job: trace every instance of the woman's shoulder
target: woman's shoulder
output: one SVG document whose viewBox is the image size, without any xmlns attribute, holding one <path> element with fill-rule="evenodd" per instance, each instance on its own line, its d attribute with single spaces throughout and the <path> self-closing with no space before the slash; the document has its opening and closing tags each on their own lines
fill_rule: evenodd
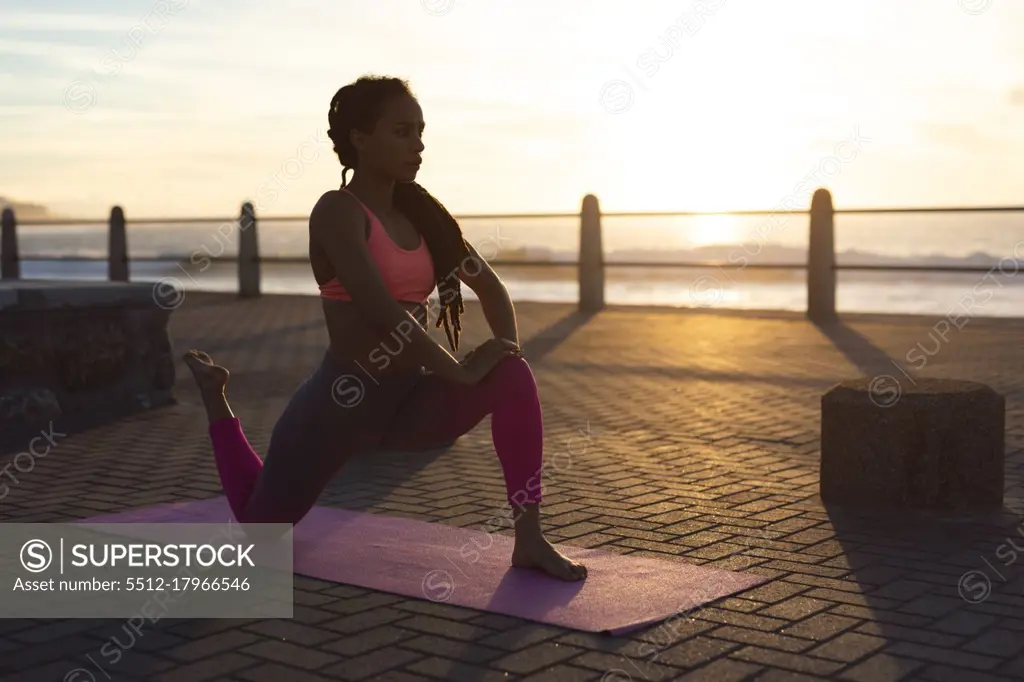
<svg viewBox="0 0 1024 682">
<path fill-rule="evenodd" d="M 310 227 L 325 220 L 333 223 L 339 220 L 353 221 L 357 224 L 361 223 L 362 208 L 358 201 L 349 193 L 338 189 L 326 190 L 319 198 L 310 213 Z"/>
<path fill-rule="evenodd" d="M 310 235 L 318 240 L 327 237 L 316 237 L 328 233 L 334 238 L 339 233 L 339 227 L 352 238 L 359 237 L 365 239 L 369 237 L 370 229 L 370 223 L 363 210 L 362 206 L 354 196 L 347 192 L 336 189 L 325 191 L 318 200 L 310 213 L 308 226 Z"/>
</svg>

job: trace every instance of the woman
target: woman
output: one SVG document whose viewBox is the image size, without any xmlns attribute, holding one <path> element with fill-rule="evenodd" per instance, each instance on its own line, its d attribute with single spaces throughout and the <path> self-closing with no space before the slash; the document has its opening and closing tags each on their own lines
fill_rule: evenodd
<svg viewBox="0 0 1024 682">
<path fill-rule="evenodd" d="M 215 459 L 227 499 L 239 523 L 297 523 L 308 513 L 329 481 L 351 456 L 383 449 L 425 449 L 452 442 L 491 414 L 493 443 L 504 473 L 516 533 L 512 565 L 541 570 L 569 582 L 586 578 L 586 568 L 560 554 L 542 535 L 539 514 L 542 455 L 542 414 L 534 376 L 519 352 L 515 312 L 503 283 L 462 235 L 459 225 L 446 209 L 414 180 L 421 164 L 423 121 L 421 109 L 405 81 L 395 78 L 363 77 L 336 92 L 329 111 L 329 134 L 343 168 L 341 189 L 326 192 L 310 212 L 309 258 L 320 289 L 330 344 L 318 369 L 301 384 L 274 428 L 266 456 L 262 461 L 250 446 L 223 393 L 230 373 L 201 351 L 188 351 L 184 360 L 194 374 L 206 406 Z M 427 334 L 427 298 L 436 286 L 440 300 L 437 325 L 444 325 L 450 348 L 457 353 L 462 307 L 460 281 L 475 291 L 494 337 L 458 361 Z"/>
</svg>

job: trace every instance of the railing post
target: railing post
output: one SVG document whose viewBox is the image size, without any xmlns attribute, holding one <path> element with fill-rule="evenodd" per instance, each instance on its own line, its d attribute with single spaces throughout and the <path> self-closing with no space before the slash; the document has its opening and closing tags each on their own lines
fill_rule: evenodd
<svg viewBox="0 0 1024 682">
<path fill-rule="evenodd" d="M 126 222 L 123 210 L 120 206 L 114 206 L 111 211 L 109 221 L 108 246 L 108 280 L 113 281 L 120 281 L 125 282 L 129 281 L 129 264 L 126 229 Z"/>
<path fill-rule="evenodd" d="M 16 228 L 16 218 L 13 208 L 6 206 L 3 210 L 0 220 L 0 279 L 20 279 L 20 264 Z"/>
<path fill-rule="evenodd" d="M 834 211 L 831 194 L 827 189 L 820 188 L 813 194 L 810 210 L 810 226 L 807 277 L 807 316 L 814 321 L 830 321 L 836 318 L 835 296 L 836 292 L 836 281 L 834 235 Z"/>
<path fill-rule="evenodd" d="M 257 234 L 257 223 L 253 203 L 245 202 L 242 207 L 239 219 L 239 227 L 240 231 L 238 263 L 239 293 L 240 297 L 256 297 L 260 295 L 261 276 Z"/>
<path fill-rule="evenodd" d="M 583 198 L 581 213 L 579 261 L 578 270 L 579 294 L 579 311 L 594 312 L 604 308 L 604 256 L 602 238 L 601 213 L 598 199 L 595 195 L 589 194 Z"/>
</svg>

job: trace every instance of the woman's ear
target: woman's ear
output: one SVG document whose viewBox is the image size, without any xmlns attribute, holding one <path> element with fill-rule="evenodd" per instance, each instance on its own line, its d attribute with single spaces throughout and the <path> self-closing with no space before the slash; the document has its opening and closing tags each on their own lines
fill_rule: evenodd
<svg viewBox="0 0 1024 682">
<path fill-rule="evenodd" d="M 363 151 L 366 145 L 367 139 L 367 135 L 355 128 L 350 130 L 349 137 L 351 143 L 357 151 Z"/>
</svg>

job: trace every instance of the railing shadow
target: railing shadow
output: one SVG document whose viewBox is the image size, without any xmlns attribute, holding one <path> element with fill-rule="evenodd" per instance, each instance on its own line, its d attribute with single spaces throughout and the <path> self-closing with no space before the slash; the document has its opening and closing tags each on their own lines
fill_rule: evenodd
<svg viewBox="0 0 1024 682">
<path fill-rule="evenodd" d="M 999 559 L 1015 537 L 1021 543 L 1022 517 L 1008 506 L 995 513 L 955 516 L 910 511 L 862 510 L 828 504 L 823 505 L 840 551 L 827 565 L 849 571 L 840 579 L 851 588 L 831 591 L 817 586 L 803 596 L 840 601 L 829 638 L 851 631 L 857 620 L 868 620 L 870 631 L 858 627 L 857 632 L 880 639 L 878 650 L 893 654 L 898 658 L 878 659 L 872 673 L 886 679 L 935 671 L 947 665 L 939 649 L 960 650 L 997 617 L 1024 604 L 1024 572 L 1012 565 L 1016 552 L 1005 567 Z M 899 649 L 907 647 L 907 633 L 915 630 L 921 634 L 928 633 L 928 648 L 903 658 Z"/>
<path fill-rule="evenodd" d="M 838 351 L 851 363 L 867 376 L 872 376 L 894 369 L 895 361 L 882 349 L 874 345 L 871 341 L 839 319 L 827 321 L 816 321 L 812 320 L 812 324 L 825 336 L 829 339 Z"/>
</svg>

